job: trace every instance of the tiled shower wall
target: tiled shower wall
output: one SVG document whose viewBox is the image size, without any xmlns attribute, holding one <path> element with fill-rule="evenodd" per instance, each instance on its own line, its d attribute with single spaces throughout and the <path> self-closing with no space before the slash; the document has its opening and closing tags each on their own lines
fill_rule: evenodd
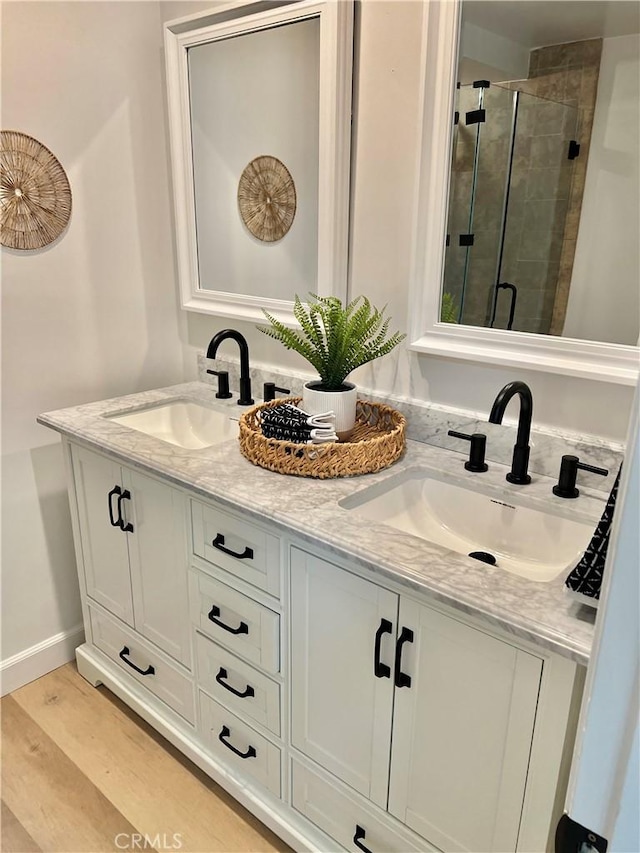
<svg viewBox="0 0 640 853">
<path fill-rule="evenodd" d="M 454 157 L 449 228 L 451 243 L 446 253 L 445 287 L 459 302 L 465 271 L 467 284 L 462 323 L 487 326 L 489 301 L 497 267 L 508 160 L 513 95 L 503 87 L 521 90 L 501 280 L 516 283 L 519 292 L 514 330 L 561 335 L 567 303 L 584 186 L 602 45 L 601 39 L 545 47 L 531 52 L 529 79 L 493 86 L 485 91 L 487 120 L 483 125 L 464 126 L 465 112 L 477 108 L 478 91 L 466 86 L 459 93 L 460 120 Z M 481 128 L 473 220 L 469 225 L 476 128 Z M 501 292 L 495 327 L 506 328 L 509 303 L 508 293 Z M 567 157 L 569 139 L 577 139 L 581 145 L 580 157 L 570 162 Z M 473 231 L 475 244 L 469 249 L 458 246 L 458 234 Z"/>
<path fill-rule="evenodd" d="M 545 47 L 531 52 L 530 58 L 529 79 L 517 87 L 524 91 L 542 97 L 560 101 L 578 109 L 578 124 L 576 138 L 581 146 L 579 157 L 574 161 L 572 179 L 567 192 L 567 213 L 559 255 L 559 266 L 548 332 L 553 335 L 562 335 L 566 312 L 583 196 L 595 106 L 602 49 L 602 38 Z M 548 290 L 552 290 L 552 280 L 548 285 Z"/>
</svg>

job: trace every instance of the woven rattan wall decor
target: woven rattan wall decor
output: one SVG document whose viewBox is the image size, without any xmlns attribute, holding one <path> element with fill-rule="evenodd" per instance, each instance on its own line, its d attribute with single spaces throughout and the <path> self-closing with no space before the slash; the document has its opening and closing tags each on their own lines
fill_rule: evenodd
<svg viewBox="0 0 640 853">
<path fill-rule="evenodd" d="M 297 200 L 294 182 L 286 166 L 277 157 L 262 155 L 251 161 L 242 172 L 238 187 L 238 203 L 241 217 L 249 231 L 258 239 L 264 242 L 274 242 L 283 238 L 289 230 L 295 217 Z"/>
<path fill-rule="evenodd" d="M 23 250 L 37 249 L 52 243 L 62 232 L 70 219 L 72 204 L 71 190 L 65 171 L 55 156 L 43 145 L 31 136 L 15 131 L 2 131 L 0 142 L 0 242 L 3 246 Z"/>
</svg>

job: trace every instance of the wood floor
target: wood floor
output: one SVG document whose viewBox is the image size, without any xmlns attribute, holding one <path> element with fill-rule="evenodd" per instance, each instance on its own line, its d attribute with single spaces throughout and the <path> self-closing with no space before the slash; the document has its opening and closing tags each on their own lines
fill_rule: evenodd
<svg viewBox="0 0 640 853">
<path fill-rule="evenodd" d="M 0 850 L 4 853 L 29 853 L 34 850 L 55 853 L 98 853 L 121 850 L 180 850 L 189 853 L 266 853 L 290 849 L 104 687 L 93 688 L 78 674 L 74 664 L 68 664 L 2 699 L 2 828 Z"/>
</svg>

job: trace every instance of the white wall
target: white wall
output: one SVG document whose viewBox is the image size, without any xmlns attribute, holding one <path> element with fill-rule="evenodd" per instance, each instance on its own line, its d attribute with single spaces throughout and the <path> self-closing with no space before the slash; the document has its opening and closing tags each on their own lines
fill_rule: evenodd
<svg viewBox="0 0 640 853">
<path fill-rule="evenodd" d="M 351 295 L 366 294 L 376 305 L 388 305 L 395 326 L 405 330 L 410 309 L 408 299 L 416 160 L 419 142 L 417 121 L 419 101 L 421 4 L 412 0 L 365 0 L 357 6 L 354 123 L 352 186 L 350 286 Z M 633 390 L 627 387 L 524 370 L 506 369 L 469 362 L 418 355 L 401 348 L 353 375 L 361 383 L 387 393 L 393 393 L 488 414 L 497 391 L 507 382 L 519 378 L 529 383 L 534 395 L 534 417 L 536 424 L 583 432 L 619 441 L 625 438 Z M 301 369 L 309 366 L 301 358 L 257 332 L 252 324 L 234 323 L 248 338 L 252 360 Z M 226 322 L 204 315 L 188 314 L 188 339 L 194 362 L 196 351 L 206 348 L 211 335 L 224 326 Z M 234 353 L 232 342 L 226 345 L 229 353 Z"/>
<path fill-rule="evenodd" d="M 488 79 L 493 82 L 524 79 L 528 76 L 530 47 L 465 20 L 465 9 L 463 6 L 463 21 L 460 45 L 459 68 L 459 79 L 461 83 L 468 84 L 478 79 Z"/>
<path fill-rule="evenodd" d="M 176 297 L 164 113 L 163 63 L 159 7 L 157 3 L 11 2 L 2 4 L 2 126 L 32 135 L 53 151 L 67 171 L 73 195 L 73 210 L 69 228 L 53 245 L 37 252 L 2 251 L 2 363 L 3 367 L 2 434 L 2 661 L 12 663 L 5 683 L 7 687 L 30 663 L 15 663 L 14 657 L 61 633 L 72 631 L 81 622 L 69 514 L 59 437 L 34 422 L 40 412 L 180 381 L 184 373 L 179 329 L 183 320 Z"/>
<path fill-rule="evenodd" d="M 597 98 L 583 201 L 564 336 L 631 345 L 638 344 L 640 320 L 640 249 L 638 241 L 640 230 L 640 177 L 638 151 L 640 147 L 640 34 L 604 39 Z"/>
<path fill-rule="evenodd" d="M 162 21 L 166 22 L 187 16 L 198 14 L 208 11 L 219 6 L 227 5 L 226 0 L 185 0 L 161 0 L 160 5 L 160 13 Z"/>
</svg>

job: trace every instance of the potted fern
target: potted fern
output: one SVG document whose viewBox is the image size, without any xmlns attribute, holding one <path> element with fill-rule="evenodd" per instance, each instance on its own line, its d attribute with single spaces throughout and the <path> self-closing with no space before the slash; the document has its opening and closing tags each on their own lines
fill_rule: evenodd
<svg viewBox="0 0 640 853">
<path fill-rule="evenodd" d="M 303 356 L 318 371 L 319 379 L 306 383 L 303 393 L 303 407 L 310 415 L 333 411 L 336 416 L 336 431 L 341 438 L 346 438 L 355 424 L 357 387 L 345 379 L 353 370 L 388 353 L 406 337 L 398 332 L 388 335 L 389 319 L 384 317 L 384 312 L 372 306 L 367 297 L 359 297 L 344 306 L 339 298 L 310 295 L 309 305 L 305 306 L 296 294 L 293 313 L 300 326 L 300 331 L 290 328 L 264 310 L 270 326 L 257 328 L 262 332 Z"/>
</svg>

